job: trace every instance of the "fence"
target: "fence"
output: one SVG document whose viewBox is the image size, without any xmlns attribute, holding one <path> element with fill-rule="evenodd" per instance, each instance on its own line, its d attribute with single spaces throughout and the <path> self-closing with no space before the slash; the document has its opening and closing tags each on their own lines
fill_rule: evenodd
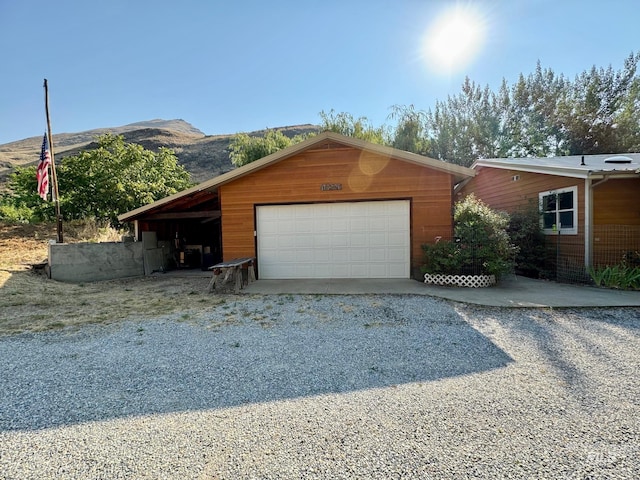
<svg viewBox="0 0 640 480">
<path fill-rule="evenodd" d="M 616 265 L 640 266 L 640 226 L 630 225 L 602 225 L 593 227 L 593 237 L 591 261 L 591 265 L 595 267 L 611 266 Z M 591 277 L 585 264 L 585 253 L 583 235 L 557 235 L 548 237 L 545 246 L 546 255 L 545 256 L 543 276 L 560 282 L 571 283 L 592 283 Z"/>
<path fill-rule="evenodd" d="M 514 270 L 517 274 L 543 278 L 568 283 L 593 284 L 592 279 L 585 261 L 585 249 L 584 234 L 570 235 L 561 234 L 543 237 L 544 247 L 541 252 L 539 238 L 532 244 L 520 247 L 525 249 L 538 248 L 529 252 L 526 256 L 532 264 L 527 267 L 517 262 Z M 591 257 L 591 264 L 594 268 L 618 265 L 632 267 L 640 267 L 640 225 L 602 225 L 593 227 L 593 237 Z M 482 274 L 482 266 L 492 255 L 486 251 L 490 246 L 480 244 L 472 239 L 458 244 L 459 248 L 451 250 L 445 246 L 433 245 L 430 250 L 431 261 L 425 266 L 427 273 L 440 273 L 448 267 L 452 266 L 458 274 Z M 446 243 L 447 237 L 440 237 Z M 459 242 L 453 238 L 454 243 Z"/>
</svg>

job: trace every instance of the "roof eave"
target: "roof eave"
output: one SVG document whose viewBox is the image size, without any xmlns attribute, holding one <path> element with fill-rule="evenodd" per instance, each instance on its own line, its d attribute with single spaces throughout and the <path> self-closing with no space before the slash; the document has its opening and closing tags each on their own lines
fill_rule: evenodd
<svg viewBox="0 0 640 480">
<path fill-rule="evenodd" d="M 533 173 L 553 175 L 585 179 L 589 177 L 590 171 L 569 169 L 560 167 L 546 167 L 526 165 L 511 163 L 498 163 L 479 161 L 475 161 L 472 168 L 476 169 L 479 167 L 493 168 L 507 170 L 512 170 Z"/>
<path fill-rule="evenodd" d="M 541 174 L 553 175 L 583 179 L 596 178 L 601 178 L 604 176 L 613 176 L 621 178 L 633 178 L 640 175 L 640 169 L 634 170 L 607 170 L 597 169 L 591 170 L 551 166 L 544 166 L 524 165 L 520 163 L 494 162 L 482 160 L 478 160 L 473 163 L 471 168 L 475 169 L 482 167 L 511 170 Z"/>
</svg>

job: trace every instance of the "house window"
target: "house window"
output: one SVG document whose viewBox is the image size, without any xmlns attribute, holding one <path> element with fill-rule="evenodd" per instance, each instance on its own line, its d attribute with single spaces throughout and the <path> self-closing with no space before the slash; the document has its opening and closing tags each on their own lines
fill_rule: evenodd
<svg viewBox="0 0 640 480">
<path fill-rule="evenodd" d="M 577 234 L 578 230 L 577 219 L 577 186 L 567 188 L 539 193 L 539 198 L 541 214 L 541 222 L 544 233 L 549 234 Z"/>
</svg>

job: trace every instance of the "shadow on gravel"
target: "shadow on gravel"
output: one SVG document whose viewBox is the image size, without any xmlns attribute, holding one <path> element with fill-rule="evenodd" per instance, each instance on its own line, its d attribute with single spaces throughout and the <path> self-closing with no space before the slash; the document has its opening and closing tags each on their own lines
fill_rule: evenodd
<svg viewBox="0 0 640 480">
<path fill-rule="evenodd" d="M 559 312 L 541 310 L 523 311 L 523 315 L 518 320 L 506 321 L 502 326 L 515 332 L 529 348 L 533 349 L 537 358 L 552 371 L 556 377 L 562 380 L 567 395 L 586 406 L 590 407 L 603 403 L 601 390 L 613 371 L 617 375 L 616 386 L 624 392 L 624 382 L 628 381 L 634 385 L 636 367 L 635 363 L 629 363 L 629 358 L 624 356 L 626 348 L 632 349 L 637 340 L 639 324 L 637 314 L 640 310 L 636 308 L 608 308 L 606 309 L 564 309 Z M 628 396 L 635 389 L 630 386 Z"/>
<path fill-rule="evenodd" d="M 407 319 L 390 309 L 368 312 L 366 306 L 358 307 L 336 320 L 321 315 L 314 318 L 299 314 L 294 321 L 279 320 L 276 314 L 260 322 L 249 319 L 239 323 L 212 328 L 204 322 L 194 325 L 170 321 L 87 327 L 79 331 L 20 335 L 0 339 L 0 362 L 3 371 L 0 383 L 0 431 L 41 429 L 132 416 L 231 407 L 249 403 L 274 401 L 316 395 L 349 392 L 415 382 L 428 382 L 456 376 L 469 375 L 503 367 L 512 361 L 509 356 L 467 323 L 447 304 L 437 303 L 436 313 L 425 319 L 416 314 Z"/>
</svg>

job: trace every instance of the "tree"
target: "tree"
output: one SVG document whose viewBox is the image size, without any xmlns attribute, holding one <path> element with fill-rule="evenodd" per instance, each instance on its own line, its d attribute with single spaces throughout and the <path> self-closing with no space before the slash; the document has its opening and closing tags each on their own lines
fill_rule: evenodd
<svg viewBox="0 0 640 480">
<path fill-rule="evenodd" d="M 44 202 L 40 197 L 37 189 L 36 170 L 36 166 L 32 166 L 24 168 L 17 167 L 15 171 L 9 176 L 7 186 L 9 191 L 0 195 L 0 219 L 5 221 L 26 223 L 50 220 L 55 219 L 55 210 L 53 202 Z"/>
<path fill-rule="evenodd" d="M 92 217 L 117 223 L 117 215 L 178 192 L 191 186 L 190 175 L 178 162 L 171 149 L 161 148 L 157 154 L 137 144 L 125 143 L 123 137 L 106 134 L 98 139 L 98 149 L 85 151 L 75 156 L 65 158 L 58 171 L 58 176 L 61 195 L 61 209 L 65 218 L 77 218 Z"/>
<path fill-rule="evenodd" d="M 292 138 L 287 137 L 279 130 L 268 129 L 263 136 L 250 136 L 245 133 L 240 133 L 234 136 L 230 145 L 230 161 L 237 167 L 239 167 L 264 157 L 302 141 L 309 137 L 309 135 L 297 135 Z"/>
<path fill-rule="evenodd" d="M 532 156 L 537 157 L 558 156 L 566 153 L 566 148 L 562 123 L 559 116 L 559 107 L 565 100 L 568 84 L 563 76 L 557 76 L 549 69 L 543 70 L 538 61 L 535 73 L 526 77 L 521 74 L 517 83 L 512 87 L 511 91 L 501 90 L 501 100 L 506 96 L 506 104 L 502 112 L 504 116 L 504 136 L 506 140 L 501 156 L 506 157 L 525 157 Z"/>
<path fill-rule="evenodd" d="M 405 106 L 396 105 L 392 107 L 392 113 L 387 118 L 398 121 L 393 133 L 392 146 L 397 149 L 423 155 L 427 154 L 429 143 L 427 136 L 427 114 L 423 111 L 417 111 L 413 105 Z"/>
<path fill-rule="evenodd" d="M 292 138 L 287 137 L 279 130 L 268 129 L 263 136 L 250 136 L 244 132 L 235 135 L 230 145 L 230 160 L 237 167 L 245 165 L 302 141 L 313 136 L 313 134 L 297 135 Z M 389 144 L 389 138 L 386 127 L 374 128 L 366 117 L 354 118 L 350 113 L 336 113 L 332 110 L 328 113 L 323 111 L 319 114 L 322 120 L 321 131 L 329 131 L 379 144 Z"/>
<path fill-rule="evenodd" d="M 178 163 L 173 151 L 162 147 L 157 154 L 136 144 L 126 144 L 122 136 L 107 134 L 98 138 L 98 149 L 81 152 L 77 155 L 65 158 L 57 168 L 60 196 L 61 212 L 65 220 L 87 218 L 107 221 L 116 226 L 118 215 L 180 191 L 191 186 L 190 174 Z M 11 175 L 9 183 L 11 194 L 3 200 L 17 208 L 28 208 L 33 214 L 30 220 L 46 220 L 54 218 L 53 203 L 44 202 L 38 197 L 35 170 L 35 166 L 25 169 L 19 169 Z"/>
<path fill-rule="evenodd" d="M 605 69 L 593 67 L 590 71 L 581 74 L 572 82 L 548 69 L 543 69 L 538 61 L 534 74 L 521 76 L 511 88 L 504 79 L 498 93 L 492 92 L 487 86 L 483 88 L 466 78 L 462 86 L 462 92 L 443 101 L 437 101 L 433 111 L 428 111 L 426 120 L 428 156 L 467 166 L 478 158 L 535 156 L 539 157 L 636 151 L 640 148 L 640 78 L 636 72 L 640 54 L 632 54 L 626 59 L 623 69 L 618 72 L 611 67 Z"/>
<path fill-rule="evenodd" d="M 640 148 L 640 79 L 637 74 L 637 66 L 640 59 L 640 53 L 632 54 L 626 59 L 623 69 L 617 73 L 610 65 L 607 69 L 593 67 L 589 72 L 584 72 L 578 76 L 568 90 L 566 97 L 560 108 L 561 123 L 566 133 L 567 154 L 591 154 L 635 151 Z"/>
<path fill-rule="evenodd" d="M 330 131 L 354 138 L 358 138 L 375 144 L 390 145 L 389 135 L 386 126 L 374 127 L 366 117 L 355 118 L 350 114 L 345 112 L 337 113 L 332 109 L 329 113 L 322 111 L 319 114 L 322 120 L 321 131 Z"/>
<path fill-rule="evenodd" d="M 464 166 L 470 166 L 477 158 L 489 158 L 497 156 L 500 144 L 501 120 L 502 116 L 495 96 L 487 86 L 483 88 L 466 77 L 459 95 L 448 98 L 446 102 L 437 101 L 434 111 L 428 111 L 426 121 L 429 141 L 428 156 Z"/>
</svg>

